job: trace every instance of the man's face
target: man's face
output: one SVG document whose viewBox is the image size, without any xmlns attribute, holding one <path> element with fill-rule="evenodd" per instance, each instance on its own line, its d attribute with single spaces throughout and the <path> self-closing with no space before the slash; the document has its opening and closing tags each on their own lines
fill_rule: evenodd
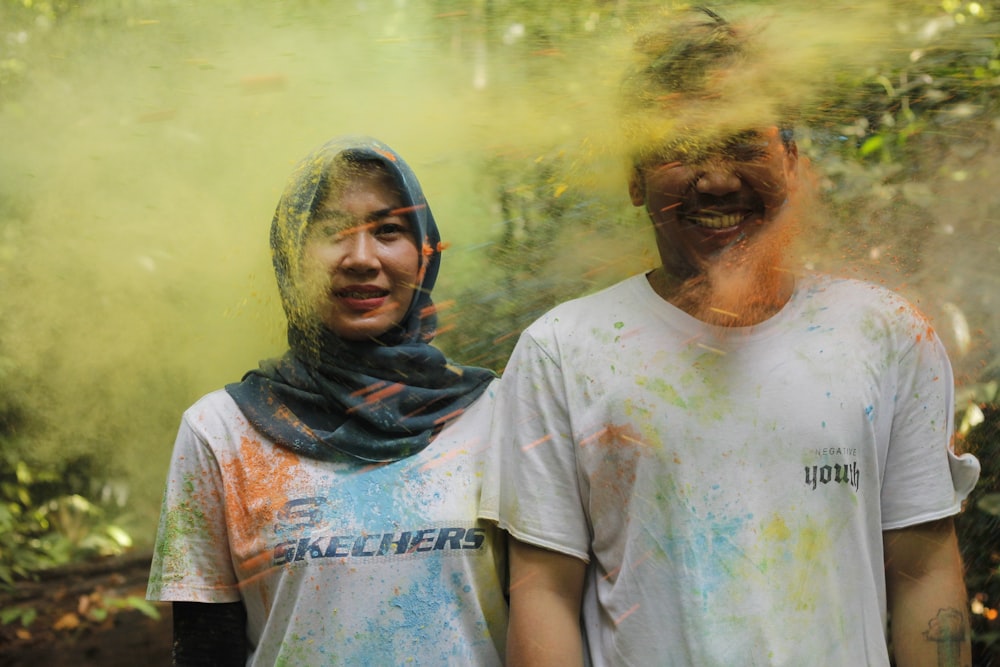
<svg viewBox="0 0 1000 667">
<path fill-rule="evenodd" d="M 667 274 L 684 279 L 704 273 L 710 263 L 740 248 L 751 248 L 754 238 L 773 224 L 787 200 L 792 184 L 798 154 L 794 144 L 785 145 L 777 128 L 742 132 L 709 146 L 665 151 L 663 157 L 636 168 L 630 180 L 629 187 L 633 205 L 646 207 L 654 226 L 660 255 Z"/>
</svg>

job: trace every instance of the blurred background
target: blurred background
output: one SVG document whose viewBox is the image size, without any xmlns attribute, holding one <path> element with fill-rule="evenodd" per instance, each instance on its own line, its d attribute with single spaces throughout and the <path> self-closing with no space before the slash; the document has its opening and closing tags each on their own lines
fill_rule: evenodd
<svg viewBox="0 0 1000 667">
<path fill-rule="evenodd" d="M 438 344 L 457 360 L 501 369 L 521 329 L 552 305 L 651 267 L 656 257 L 647 219 L 628 203 L 616 92 L 641 25 L 680 4 L 632 0 L 373 0 L 349 2 L 238 0 L 0 0 L 0 586 L 10 591 L 51 571 L 98 558 L 150 553 L 175 430 L 186 406 L 284 349 L 284 324 L 266 242 L 272 212 L 294 162 L 335 134 L 375 135 L 400 152 L 415 169 L 448 244 L 435 298 L 443 306 Z M 928 315 L 949 349 L 957 375 L 957 447 L 979 454 L 985 473 L 961 520 L 978 665 L 999 664 L 1000 489 L 997 484 L 1000 260 L 1000 0 L 898 0 L 857 3 L 786 0 L 712 4 L 719 14 L 753 13 L 770 26 L 758 76 L 731 107 L 752 116 L 763 106 L 793 108 L 800 152 L 811 160 L 819 198 L 804 220 L 799 263 L 805 268 L 876 280 L 907 295 Z M 15 596 L 0 602 L 0 636 L 32 641 L 47 621 L 38 604 Z M 126 609 L 157 616 L 139 593 L 76 604 L 74 631 Z"/>
</svg>

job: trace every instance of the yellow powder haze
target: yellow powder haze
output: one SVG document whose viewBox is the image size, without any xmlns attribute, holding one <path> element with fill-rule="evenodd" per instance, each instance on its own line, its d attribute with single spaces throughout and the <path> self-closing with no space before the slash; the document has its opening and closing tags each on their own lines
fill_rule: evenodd
<svg viewBox="0 0 1000 667">
<path fill-rule="evenodd" d="M 496 154 L 523 161 L 526 171 L 540 156 L 561 151 L 570 169 L 551 187 L 596 193 L 623 223 L 608 237 L 567 238 L 564 256 L 538 272 L 556 271 L 570 279 L 597 271 L 605 282 L 651 265 L 649 226 L 626 201 L 623 149 L 639 136 L 621 137 L 615 99 L 639 21 L 617 11 L 642 8 L 642 3 L 598 3 L 564 10 L 556 0 L 538 3 L 538 12 L 573 29 L 544 41 L 522 31 L 514 18 L 502 25 L 485 24 L 482 3 L 355 2 L 219 3 L 190 1 L 139 3 L 103 14 L 85 8 L 31 34 L 18 53 L 29 66 L 23 87 L 0 104 L 0 216 L 0 361 L 27 414 L 32 453 L 43 460 L 94 452 L 128 480 L 138 541 L 150 540 L 180 411 L 202 394 L 232 381 L 284 347 L 284 325 L 270 264 L 266 236 L 275 204 L 294 162 L 334 134 L 373 134 L 398 150 L 418 172 L 449 248 L 438 287 L 442 299 L 468 285 L 486 259 L 474 248 L 495 238 L 501 225 L 494 187 L 481 167 Z M 779 25 L 767 29 L 766 48 L 748 80 L 724 82 L 725 101 L 712 117 L 718 126 L 768 118 L 790 100 L 813 100 L 816 86 L 829 81 L 831 62 L 861 69 L 895 48 L 896 26 L 871 4 L 799 2 L 768 10 Z"/>
</svg>

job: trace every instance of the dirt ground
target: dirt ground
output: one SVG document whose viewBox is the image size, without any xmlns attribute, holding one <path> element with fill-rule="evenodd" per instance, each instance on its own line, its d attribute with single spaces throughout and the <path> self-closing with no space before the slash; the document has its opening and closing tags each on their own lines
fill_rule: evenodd
<svg viewBox="0 0 1000 667">
<path fill-rule="evenodd" d="M 148 603 L 143 601 L 151 556 L 148 552 L 56 569 L 41 573 L 36 580 L 20 582 L 13 590 L 0 589 L 0 625 L 0 667 L 132 666 L 139 664 L 150 667 L 171 665 L 171 618 L 169 605 Z"/>
</svg>

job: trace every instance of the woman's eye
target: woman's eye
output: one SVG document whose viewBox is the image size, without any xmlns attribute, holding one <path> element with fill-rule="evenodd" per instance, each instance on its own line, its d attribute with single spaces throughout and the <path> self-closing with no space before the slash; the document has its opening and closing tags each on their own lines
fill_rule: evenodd
<svg viewBox="0 0 1000 667">
<path fill-rule="evenodd" d="M 395 236 L 407 233 L 409 229 L 407 226 L 399 222 L 385 221 L 382 221 L 375 223 L 374 233 L 381 237 Z"/>
</svg>

